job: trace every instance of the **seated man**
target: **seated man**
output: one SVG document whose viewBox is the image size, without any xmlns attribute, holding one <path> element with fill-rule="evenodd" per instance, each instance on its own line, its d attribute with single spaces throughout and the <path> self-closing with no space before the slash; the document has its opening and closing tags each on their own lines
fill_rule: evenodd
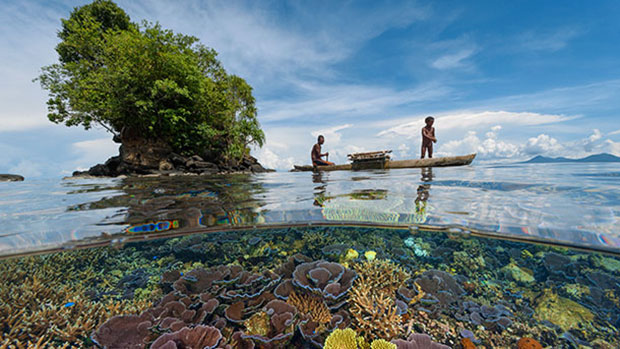
<svg viewBox="0 0 620 349">
<path fill-rule="evenodd" d="M 329 153 L 327 152 L 322 154 L 321 151 L 321 146 L 324 142 L 324 137 L 321 135 L 318 136 L 317 144 L 315 144 L 312 148 L 311 154 L 311 158 L 313 166 L 320 166 L 335 165 L 333 164 L 335 163 L 320 159 L 324 156 L 328 157 Z"/>
</svg>

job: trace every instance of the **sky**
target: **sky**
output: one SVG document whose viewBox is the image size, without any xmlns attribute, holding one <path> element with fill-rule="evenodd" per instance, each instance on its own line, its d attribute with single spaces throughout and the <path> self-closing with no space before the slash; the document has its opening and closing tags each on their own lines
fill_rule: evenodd
<svg viewBox="0 0 620 349">
<path fill-rule="evenodd" d="M 437 139 L 435 156 L 448 156 L 478 152 L 477 162 L 520 161 L 537 155 L 577 157 L 604 152 L 620 155 L 620 2 L 614 0 L 589 2 L 581 1 L 277 1 L 201 1 L 125 0 L 116 2 L 135 22 L 150 21 L 177 32 L 196 36 L 204 44 L 215 49 L 228 72 L 242 76 L 254 89 L 260 122 L 267 139 L 265 146 L 252 152 L 264 166 L 287 171 L 294 164 L 309 164 L 310 150 L 319 134 L 323 134 L 330 161 L 345 162 L 347 153 L 391 149 L 396 159 L 419 158 L 423 118 L 434 115 Z M 44 66 L 57 62 L 55 48 L 61 18 L 67 18 L 73 8 L 89 1 L 52 1 L 0 0 L 0 131 L 0 173 L 17 173 L 29 177 L 54 177 L 67 175 L 77 169 L 85 169 L 118 153 L 118 146 L 104 129 L 85 130 L 51 123 L 47 119 L 46 92 L 33 80 Z"/>
</svg>

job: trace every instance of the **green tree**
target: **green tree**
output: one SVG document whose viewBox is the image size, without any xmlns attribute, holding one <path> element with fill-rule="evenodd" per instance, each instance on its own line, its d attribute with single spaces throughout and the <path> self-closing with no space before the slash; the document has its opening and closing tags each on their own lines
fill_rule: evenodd
<svg viewBox="0 0 620 349">
<path fill-rule="evenodd" d="M 146 139 L 163 140 L 176 151 L 183 153 L 202 153 L 207 150 L 224 158 L 239 158 L 247 153 L 250 145 L 263 146 L 264 136 L 257 119 L 257 112 L 251 86 L 242 78 L 228 74 L 218 60 L 216 51 L 201 45 L 195 37 L 178 34 L 146 22 L 141 25 L 132 24 L 124 11 L 111 1 L 97 0 L 90 4 L 74 9 L 69 19 L 62 21 L 62 29 L 58 35 L 61 41 L 56 48 L 59 55 L 59 63 L 44 67 L 38 79 L 43 88 L 49 91 L 48 118 L 53 122 L 73 126 L 80 125 L 88 129 L 96 122 L 116 135 L 128 127 Z"/>
</svg>

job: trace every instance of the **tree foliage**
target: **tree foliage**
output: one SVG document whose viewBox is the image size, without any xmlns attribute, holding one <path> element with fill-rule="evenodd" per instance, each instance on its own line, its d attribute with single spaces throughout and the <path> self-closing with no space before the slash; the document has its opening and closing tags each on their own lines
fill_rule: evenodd
<svg viewBox="0 0 620 349">
<path fill-rule="evenodd" d="M 242 78 L 227 73 L 217 58 L 216 51 L 199 43 L 197 38 L 171 32 L 157 24 L 143 23 L 139 25 L 132 23 L 123 10 L 110 0 L 96 0 L 90 4 L 74 9 L 69 18 L 62 21 L 62 29 L 58 35 L 61 41 L 56 48 L 60 62 L 43 68 L 38 80 L 49 93 L 48 118 L 53 122 L 73 126 L 80 125 L 87 129 L 98 123 L 117 135 L 125 128 L 130 128 L 145 137 L 166 141 L 175 151 L 187 153 L 201 153 L 205 150 L 220 154 L 225 158 L 238 158 L 247 152 L 250 145 L 263 146 L 264 136 L 257 119 L 257 112 L 251 86 Z"/>
</svg>

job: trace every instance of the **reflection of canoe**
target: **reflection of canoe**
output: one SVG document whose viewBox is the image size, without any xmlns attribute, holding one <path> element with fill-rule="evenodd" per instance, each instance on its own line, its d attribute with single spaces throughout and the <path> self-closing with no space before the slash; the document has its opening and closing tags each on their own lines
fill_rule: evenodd
<svg viewBox="0 0 620 349">
<path fill-rule="evenodd" d="M 433 167 L 458 166 L 469 165 L 475 158 L 476 154 L 470 154 L 470 155 L 450 157 L 446 157 L 427 159 L 397 160 L 389 160 L 384 163 L 378 163 L 376 168 L 394 169 L 397 168 L 412 168 Z M 318 166 L 315 168 L 310 165 L 299 166 L 295 164 L 293 171 L 314 171 L 312 170 L 325 171 L 354 170 L 355 169 L 353 164 L 342 164 L 344 165 Z"/>
</svg>

